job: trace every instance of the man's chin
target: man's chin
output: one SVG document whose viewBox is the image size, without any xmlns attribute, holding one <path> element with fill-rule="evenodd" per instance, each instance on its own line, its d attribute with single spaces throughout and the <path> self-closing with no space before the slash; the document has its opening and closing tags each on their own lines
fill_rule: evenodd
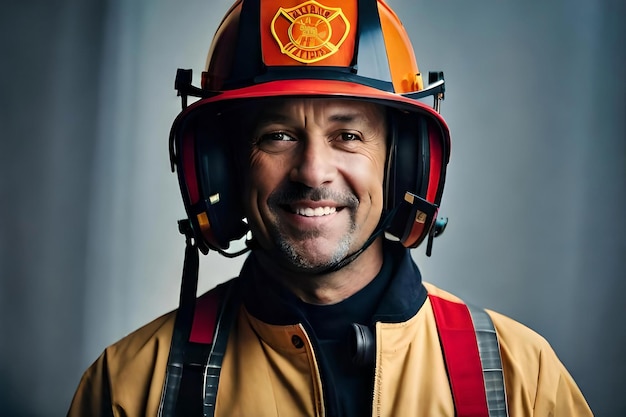
<svg viewBox="0 0 626 417">
<path fill-rule="evenodd" d="M 316 245 L 293 245 L 286 242 L 283 242 L 277 247 L 279 263 L 285 268 L 295 272 L 307 274 L 317 274 L 327 270 L 335 265 L 349 255 L 348 245 L 343 242 L 331 244 L 327 242 Z M 327 250 L 331 247 L 335 249 L 331 251 Z"/>
</svg>

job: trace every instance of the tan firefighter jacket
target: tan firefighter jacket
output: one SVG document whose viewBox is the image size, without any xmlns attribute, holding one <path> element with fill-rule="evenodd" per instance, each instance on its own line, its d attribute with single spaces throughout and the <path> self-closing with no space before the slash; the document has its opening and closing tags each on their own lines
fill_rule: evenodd
<svg viewBox="0 0 626 417">
<path fill-rule="evenodd" d="M 242 306 L 229 337 L 220 379 L 215 416 L 277 417 L 326 416 L 324 385 L 312 347 L 310 338 L 302 324 L 277 325 L 269 324 L 253 316 L 246 307 Z M 374 416 L 405 417 L 455 417 L 450 387 L 430 301 L 425 297 L 416 312 L 400 302 L 401 313 L 409 316 L 398 322 L 379 321 L 375 324 L 376 356 L 374 389 L 370 398 L 358 399 L 371 402 Z M 156 416 L 161 397 L 175 315 L 173 311 L 153 321 L 108 348 L 85 373 L 75 394 L 68 417 L 97 417 L 102 416 L 130 417 Z M 499 338 L 510 417 L 583 417 L 593 415 L 574 381 L 544 338 L 516 321 L 494 312 L 489 311 Z M 410 278 L 414 285 L 423 289 L 417 270 L 407 252 L 392 280 Z M 460 301 L 456 297 L 426 283 L 427 292 L 449 300 Z M 401 288 L 394 294 L 384 296 L 392 298 L 407 293 L 407 288 Z M 293 343 L 299 339 L 305 343 Z"/>
</svg>

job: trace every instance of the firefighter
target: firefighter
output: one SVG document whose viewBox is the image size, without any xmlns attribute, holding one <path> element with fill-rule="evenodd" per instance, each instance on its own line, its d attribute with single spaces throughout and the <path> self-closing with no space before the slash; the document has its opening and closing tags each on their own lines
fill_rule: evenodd
<svg viewBox="0 0 626 417">
<path fill-rule="evenodd" d="M 429 255 L 435 237 L 444 231 L 447 220 L 438 216 L 450 152 L 450 130 L 439 112 L 445 84 L 442 72 L 420 74 L 409 39 L 398 17 L 383 0 L 242 0 L 231 6 L 216 32 L 199 88 L 192 85 L 191 71 L 179 69 L 175 84 L 184 106 L 173 124 L 170 136 L 171 165 L 177 173 L 187 216 L 179 225 L 187 243 L 179 308 L 144 326 L 108 348 L 83 375 L 68 416 L 368 416 L 587 416 L 592 415 L 579 389 L 545 339 L 506 316 L 469 306 L 455 296 L 424 282 L 409 252 L 423 242 Z M 230 257 L 248 253 L 239 276 L 196 298 L 199 252 L 205 254 L 211 249 Z M 198 99 L 188 106 L 188 96 Z"/>
</svg>

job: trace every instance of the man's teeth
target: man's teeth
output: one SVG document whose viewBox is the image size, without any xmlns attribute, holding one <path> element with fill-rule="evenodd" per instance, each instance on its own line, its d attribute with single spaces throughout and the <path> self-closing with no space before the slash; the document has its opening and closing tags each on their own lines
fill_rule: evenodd
<svg viewBox="0 0 626 417">
<path fill-rule="evenodd" d="M 313 208 L 307 207 L 309 208 L 296 208 L 296 214 L 308 217 L 317 217 L 331 214 L 336 212 L 336 207 L 321 207 Z"/>
</svg>

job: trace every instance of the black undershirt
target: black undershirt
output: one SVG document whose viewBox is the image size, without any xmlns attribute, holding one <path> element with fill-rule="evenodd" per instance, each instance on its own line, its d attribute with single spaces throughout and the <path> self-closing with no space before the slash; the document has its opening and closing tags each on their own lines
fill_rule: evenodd
<svg viewBox="0 0 626 417">
<path fill-rule="evenodd" d="M 373 400 L 374 364 L 362 365 L 353 363 L 350 350 L 352 333 L 351 327 L 352 323 L 362 324 L 370 327 L 373 333 L 372 318 L 386 288 L 392 273 L 392 260 L 385 256 L 385 261 L 378 275 L 365 287 L 347 299 L 332 305 L 314 305 L 299 301 L 299 307 L 312 328 L 320 350 L 319 355 L 319 361 L 323 363 L 323 367 L 330 372 L 332 380 L 331 386 L 335 388 L 338 416 L 347 417 L 370 416 Z"/>
</svg>

